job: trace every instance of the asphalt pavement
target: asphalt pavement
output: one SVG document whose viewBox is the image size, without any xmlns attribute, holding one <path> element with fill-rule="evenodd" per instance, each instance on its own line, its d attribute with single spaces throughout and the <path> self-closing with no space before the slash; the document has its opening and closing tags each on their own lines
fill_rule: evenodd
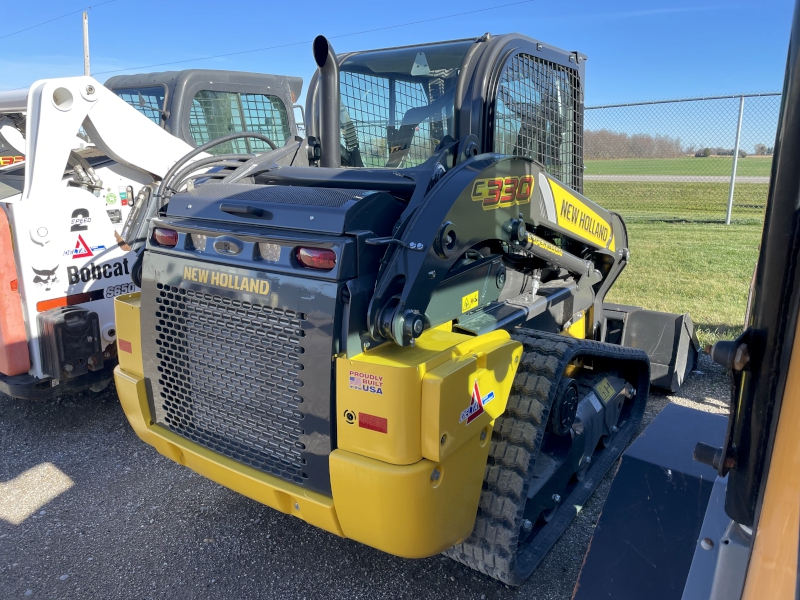
<svg viewBox="0 0 800 600">
<path fill-rule="evenodd" d="M 730 183 L 730 176 L 692 175 L 619 175 L 584 175 L 584 181 L 627 182 L 673 183 Z M 736 183 L 769 183 L 769 176 L 736 176 Z"/>
<path fill-rule="evenodd" d="M 327 533 L 290 516 L 284 515 L 209 481 L 172 462 L 138 440 L 126 420 L 112 389 L 37 403 L 0 398 L 0 598 L 116 599 L 185 598 L 243 599 L 256 598 L 366 598 L 570 599 L 585 553 L 613 476 L 613 469 L 529 581 L 520 588 L 510 588 L 439 555 L 422 561 L 401 559 Z M 703 355 L 700 366 L 675 398 L 651 393 L 643 427 L 670 401 L 713 412 L 727 412 L 728 390 L 724 371 Z"/>
</svg>

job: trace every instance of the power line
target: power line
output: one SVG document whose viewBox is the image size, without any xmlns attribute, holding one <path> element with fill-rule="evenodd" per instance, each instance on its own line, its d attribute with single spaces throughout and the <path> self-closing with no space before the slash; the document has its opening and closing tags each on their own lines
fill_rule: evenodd
<svg viewBox="0 0 800 600">
<path fill-rule="evenodd" d="M 96 75 L 153 68 L 177 64 L 207 60 L 238 55 L 291 47 L 301 45 L 310 44 L 313 40 L 309 40 L 247 50 L 190 59 L 180 60 L 120 69 L 109 70 L 95 73 Z M 348 37 L 425 23 L 453 18 L 483 12 L 531 3 L 537 0 L 521 0 L 516 2 L 443 16 L 372 29 L 330 36 L 331 39 Z"/>
<path fill-rule="evenodd" d="M 29 30 L 64 18 L 89 9 L 118 1 L 119 0 L 106 0 L 106 1 L 90 6 L 84 7 L 79 9 L 31 26 L 11 33 L 0 36 L 0 40 Z"/>
</svg>

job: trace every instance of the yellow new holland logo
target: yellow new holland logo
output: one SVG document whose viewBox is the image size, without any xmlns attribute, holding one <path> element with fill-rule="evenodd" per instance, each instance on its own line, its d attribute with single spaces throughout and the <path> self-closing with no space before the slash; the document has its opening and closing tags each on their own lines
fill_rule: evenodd
<svg viewBox="0 0 800 600">
<path fill-rule="evenodd" d="M 270 288 L 269 282 L 265 280 L 243 276 L 230 274 L 213 270 L 188 267 L 184 267 L 183 281 L 191 281 L 209 285 L 216 287 L 229 289 L 263 295 L 269 294 Z"/>
<path fill-rule="evenodd" d="M 557 215 L 557 224 L 562 227 L 588 241 L 602 248 L 607 248 L 611 251 L 615 251 L 615 241 L 613 237 L 610 224 L 577 197 L 553 180 L 548 180 L 555 200 Z"/>
</svg>

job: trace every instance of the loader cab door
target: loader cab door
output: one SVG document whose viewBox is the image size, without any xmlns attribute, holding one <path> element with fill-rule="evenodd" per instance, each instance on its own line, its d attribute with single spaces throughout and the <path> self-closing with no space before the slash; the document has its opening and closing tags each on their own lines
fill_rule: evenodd
<svg viewBox="0 0 800 600">
<path fill-rule="evenodd" d="M 455 101 L 463 61 L 474 40 L 461 40 L 440 43 L 355 53 L 344 56 L 340 64 L 340 118 L 342 166 L 361 167 L 405 168 L 420 165 L 433 155 L 437 147 L 446 136 L 454 136 Z M 312 107 L 308 119 L 320 117 Z"/>
<path fill-rule="evenodd" d="M 194 145 L 199 146 L 215 139 L 234 133 L 250 131 L 260 133 L 268 137 L 280 148 L 291 137 L 289 114 L 287 107 L 279 96 L 263 93 L 247 93 L 212 90 L 198 90 L 192 99 L 188 117 L 191 140 Z M 264 141 L 250 138 L 242 138 L 216 146 L 208 151 L 212 154 L 240 154 L 270 151 L 269 147 Z"/>
<path fill-rule="evenodd" d="M 504 59 L 498 63 L 503 65 L 495 71 L 486 97 L 494 99 L 486 105 L 485 120 L 488 130 L 486 137 L 490 151 L 502 154 L 528 157 L 542 164 L 549 174 L 579 192 L 583 193 L 583 57 L 576 53 L 557 51 L 533 40 L 515 38 L 506 45 L 510 49 L 499 53 Z"/>
</svg>

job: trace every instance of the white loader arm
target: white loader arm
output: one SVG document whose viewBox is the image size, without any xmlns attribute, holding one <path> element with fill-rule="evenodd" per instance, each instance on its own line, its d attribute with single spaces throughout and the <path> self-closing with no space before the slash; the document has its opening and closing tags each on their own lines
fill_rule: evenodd
<svg viewBox="0 0 800 600">
<path fill-rule="evenodd" d="M 162 178 L 175 162 L 194 148 L 168 133 L 91 77 L 73 77 L 41 80 L 33 84 L 28 93 L 25 150 L 26 164 L 24 189 L 17 201 L 24 201 L 32 196 L 65 188 L 62 182 L 64 170 L 71 150 L 75 148 L 76 135 L 82 126 L 98 149 L 117 162 L 138 171 Z M 202 154 L 194 160 L 208 155 Z"/>
</svg>

